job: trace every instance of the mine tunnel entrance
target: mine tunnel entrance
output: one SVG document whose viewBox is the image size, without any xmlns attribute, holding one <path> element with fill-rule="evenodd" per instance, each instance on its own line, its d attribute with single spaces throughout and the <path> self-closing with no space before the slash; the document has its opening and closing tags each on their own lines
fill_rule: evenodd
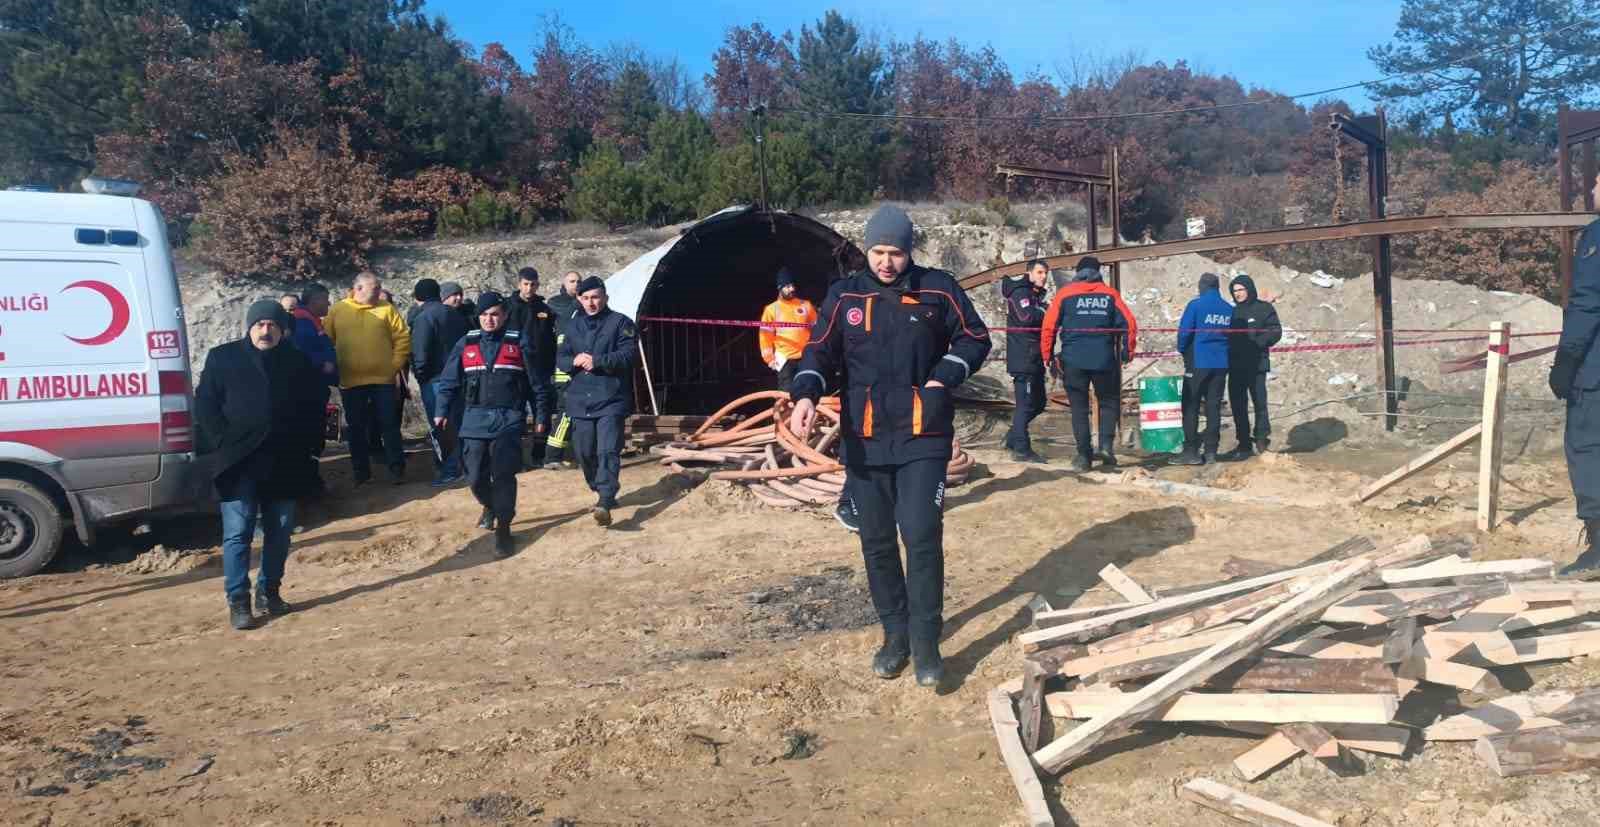
<svg viewBox="0 0 1600 827">
<path fill-rule="evenodd" d="M 798 214 L 742 207 L 724 210 L 700 222 L 608 279 L 608 289 L 616 308 L 626 313 L 632 303 L 648 371 L 636 371 L 636 411 L 651 414 L 650 381 L 660 414 L 707 414 L 746 392 L 776 388 L 776 374 L 761 360 L 756 327 L 683 323 L 667 319 L 759 320 L 764 307 L 776 298 L 775 275 L 784 266 L 794 274 L 798 293 L 820 307 L 831 282 L 865 266 L 864 257 L 856 246 L 825 225 Z"/>
</svg>

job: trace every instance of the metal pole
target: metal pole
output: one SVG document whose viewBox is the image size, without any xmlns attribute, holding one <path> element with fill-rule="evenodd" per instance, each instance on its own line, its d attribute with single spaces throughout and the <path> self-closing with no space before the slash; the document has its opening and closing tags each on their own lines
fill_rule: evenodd
<svg viewBox="0 0 1600 827">
<path fill-rule="evenodd" d="M 1095 197 L 1095 184 L 1089 184 L 1087 188 L 1088 220 L 1087 246 L 1089 251 L 1098 250 L 1098 209 Z"/>
<path fill-rule="evenodd" d="M 755 125 L 755 142 L 757 147 L 760 185 L 760 197 L 759 208 L 764 211 L 768 209 L 769 204 L 768 193 L 768 178 L 764 134 L 765 106 L 761 105 L 754 108 L 753 113 Z"/>
<path fill-rule="evenodd" d="M 648 360 L 643 346 L 642 337 L 636 339 L 645 381 L 653 416 L 661 416 L 651 376 Z"/>
<path fill-rule="evenodd" d="M 1398 401 L 1395 377 L 1393 324 L 1392 271 L 1389 235 L 1382 235 L 1374 237 L 1372 246 L 1375 310 L 1375 317 L 1380 337 L 1380 351 L 1378 355 L 1378 368 L 1384 392 L 1386 430 L 1393 431 L 1397 424 Z M 1386 218 L 1387 178 L 1386 122 L 1384 109 L 1378 108 L 1376 122 L 1376 134 L 1368 145 L 1368 179 L 1370 216 L 1375 219 Z"/>
<path fill-rule="evenodd" d="M 1111 175 L 1110 194 L 1110 204 L 1111 244 L 1113 248 L 1120 247 L 1120 192 L 1119 151 L 1117 147 L 1113 146 L 1110 155 Z M 1120 293 L 1122 288 L 1120 276 L 1120 263 L 1112 263 L 1111 268 L 1111 286 Z"/>
<path fill-rule="evenodd" d="M 1562 104 L 1558 111 L 1558 169 L 1560 205 L 1562 211 L 1571 212 L 1573 198 L 1571 177 L 1570 130 L 1570 113 L 1566 104 Z M 1574 263 L 1573 259 L 1574 233 L 1570 230 L 1561 230 L 1560 235 L 1559 263 L 1561 283 L 1561 307 L 1566 306 L 1572 283 Z"/>
</svg>

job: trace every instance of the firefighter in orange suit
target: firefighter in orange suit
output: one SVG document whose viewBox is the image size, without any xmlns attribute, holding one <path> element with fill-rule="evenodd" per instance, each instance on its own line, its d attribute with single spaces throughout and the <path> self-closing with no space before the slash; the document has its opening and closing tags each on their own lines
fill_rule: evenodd
<svg viewBox="0 0 1600 827">
<path fill-rule="evenodd" d="M 810 301 L 797 296 L 794 277 L 786 267 L 777 272 L 776 281 L 779 297 L 764 308 L 761 320 L 763 324 L 758 335 L 762 360 L 778 373 L 779 388 L 788 391 L 798 370 L 802 353 L 810 338 L 811 326 L 816 322 L 816 308 Z M 802 327 L 766 326 L 772 322 L 805 325 Z"/>
</svg>

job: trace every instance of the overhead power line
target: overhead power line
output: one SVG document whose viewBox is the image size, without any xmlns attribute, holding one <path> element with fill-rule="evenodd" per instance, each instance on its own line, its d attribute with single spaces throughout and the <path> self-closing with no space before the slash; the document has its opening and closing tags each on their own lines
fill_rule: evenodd
<svg viewBox="0 0 1600 827">
<path fill-rule="evenodd" d="M 1127 120 L 1221 111 L 1324 96 L 1339 92 L 1376 86 L 1399 78 L 1454 69 L 1476 60 L 1520 46 L 1520 41 L 1491 47 L 1440 65 L 1388 75 L 1380 78 L 1291 95 L 1248 101 L 1122 113 L 1058 116 L 1016 115 L 954 115 L 900 114 L 812 110 L 794 107 L 767 107 L 770 112 L 840 119 L 945 123 L 1077 123 Z M 1600 24 L 1600 18 L 1584 18 L 1567 25 L 1537 34 L 1533 39 L 1542 40 L 1585 25 Z"/>
</svg>

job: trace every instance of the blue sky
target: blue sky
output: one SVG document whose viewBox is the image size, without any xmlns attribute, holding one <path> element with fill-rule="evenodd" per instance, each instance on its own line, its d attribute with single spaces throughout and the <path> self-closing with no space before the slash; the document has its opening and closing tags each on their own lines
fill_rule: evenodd
<svg viewBox="0 0 1600 827">
<path fill-rule="evenodd" d="M 611 42 L 632 42 L 657 55 L 676 55 L 698 77 L 710 70 L 710 58 L 728 27 L 759 21 L 778 33 L 815 22 L 828 8 L 836 8 L 874 34 L 908 39 L 918 33 L 939 41 L 953 36 L 970 46 L 993 45 L 1017 78 L 1037 69 L 1055 80 L 1057 64 L 1070 54 L 1117 55 L 1134 49 L 1148 61 L 1186 59 L 1193 68 L 1233 75 L 1247 87 L 1260 86 L 1291 95 L 1374 78 L 1377 72 L 1365 56 L 1368 47 L 1391 39 L 1401 0 L 1349 0 L 1320 4 L 1282 0 L 1239 0 L 1229 3 L 1164 0 L 1070 0 L 1066 2 L 976 2 L 972 0 L 925 0 L 893 3 L 843 0 L 833 3 L 747 3 L 716 0 L 685 2 L 630 0 L 555 4 L 501 0 L 429 0 L 427 10 L 446 18 L 461 38 L 478 46 L 500 40 L 527 68 L 542 14 L 557 13 L 585 41 L 600 48 Z M 1360 89 L 1342 94 L 1353 103 L 1366 100 Z"/>
</svg>

